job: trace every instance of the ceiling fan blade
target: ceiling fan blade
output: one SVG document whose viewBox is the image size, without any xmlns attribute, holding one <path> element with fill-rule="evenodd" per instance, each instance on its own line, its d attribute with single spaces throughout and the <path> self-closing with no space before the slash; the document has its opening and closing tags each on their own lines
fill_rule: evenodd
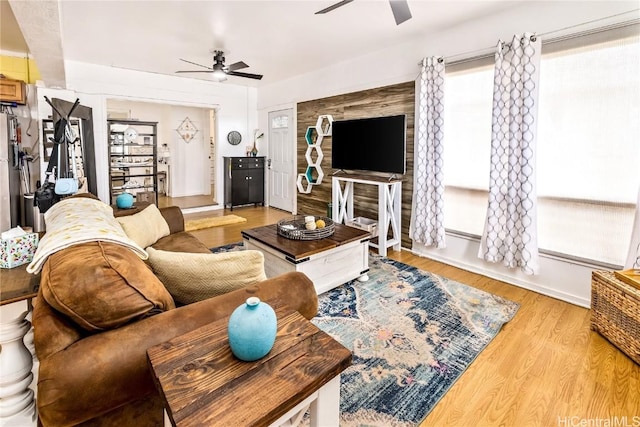
<svg viewBox="0 0 640 427">
<path fill-rule="evenodd" d="M 315 14 L 324 14 L 329 12 L 340 7 L 352 2 L 354 0 L 343 0 L 319 11 L 315 12 Z"/>
<path fill-rule="evenodd" d="M 408 0 L 389 0 L 390 5 L 397 25 L 398 25 L 406 21 L 412 17 L 407 1 Z"/>
<path fill-rule="evenodd" d="M 255 79 L 260 80 L 262 79 L 263 75 L 254 74 L 241 72 L 231 71 L 230 71 L 226 74 L 228 75 L 242 77 Z"/>
<path fill-rule="evenodd" d="M 180 58 L 178 58 L 182 61 L 188 63 L 205 68 L 210 69 L 212 69 L 213 68 L 203 65 L 190 61 Z"/>
<path fill-rule="evenodd" d="M 228 66 L 228 70 L 230 71 L 234 71 L 239 69 L 248 68 L 249 66 L 245 63 L 242 61 L 238 61 L 240 62 L 237 62 Z"/>
<path fill-rule="evenodd" d="M 212 73 L 215 71 L 213 70 L 179 70 L 174 73 Z"/>
</svg>

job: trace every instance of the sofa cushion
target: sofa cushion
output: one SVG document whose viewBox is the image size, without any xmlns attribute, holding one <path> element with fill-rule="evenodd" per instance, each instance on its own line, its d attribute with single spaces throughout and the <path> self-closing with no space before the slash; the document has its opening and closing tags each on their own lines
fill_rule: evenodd
<svg viewBox="0 0 640 427">
<path fill-rule="evenodd" d="M 92 242 L 76 245 L 51 255 L 43 267 L 41 279 L 42 296 L 56 310 L 67 316 L 80 327 L 88 331 L 94 332 L 116 328 L 126 323 L 175 308 L 175 304 L 171 296 L 163 285 L 144 262 L 130 250 L 117 244 L 105 242 Z"/>
<path fill-rule="evenodd" d="M 178 303 L 188 304 L 226 293 L 261 281 L 266 279 L 264 268 L 264 257 L 261 252 L 252 250 L 214 254 L 175 252 L 159 250 L 150 247 L 147 249 L 149 256 L 148 262 L 157 276 Z"/>
<path fill-rule="evenodd" d="M 158 250 L 162 250 L 176 252 L 201 253 L 210 254 L 211 252 L 209 248 L 202 242 L 190 233 L 189 232 L 181 231 L 182 232 L 173 233 L 160 239 L 154 244 L 151 247 Z"/>
<path fill-rule="evenodd" d="M 155 204 L 151 204 L 140 212 L 135 214 L 116 218 L 129 238 L 136 242 L 140 247 L 145 248 L 154 244 L 161 238 L 170 235 L 170 230 L 166 221 Z"/>
</svg>

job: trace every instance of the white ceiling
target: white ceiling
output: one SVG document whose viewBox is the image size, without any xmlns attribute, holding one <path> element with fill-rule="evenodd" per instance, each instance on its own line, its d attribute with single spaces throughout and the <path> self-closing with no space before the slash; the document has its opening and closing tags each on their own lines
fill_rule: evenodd
<svg viewBox="0 0 640 427">
<path fill-rule="evenodd" d="M 43 22 L 47 14 L 34 15 L 34 10 L 47 3 L 49 10 L 54 0 L 36 1 L 10 0 L 24 33 L 37 30 L 39 37 L 43 27 L 55 32 L 62 41 L 62 59 L 171 75 L 177 70 L 199 69 L 194 66 L 181 62 L 179 58 L 209 66 L 213 63 L 211 48 L 222 48 L 226 53 L 226 64 L 244 60 L 250 67 L 241 71 L 265 75 L 262 82 L 232 76 L 228 81 L 235 84 L 258 85 L 269 84 L 358 56 L 368 54 L 465 23 L 510 8 L 517 7 L 525 2 L 504 1 L 408 0 L 413 18 L 397 27 L 387 0 L 357 0 L 325 15 L 314 15 L 316 11 L 333 4 L 337 0 L 257 1 L 223 1 L 219 0 L 181 1 L 146 1 L 140 0 L 118 1 L 59 1 L 60 22 Z M 5 46 L 5 0 L 1 0 L 3 4 L 3 38 L 0 42 L 0 49 L 13 50 Z M 210 74 L 182 74 L 183 77 L 210 79 Z M 40 63 L 29 36 L 25 35 L 39 68 Z M 385 66 L 385 57 L 380 57 L 380 66 Z"/>
</svg>

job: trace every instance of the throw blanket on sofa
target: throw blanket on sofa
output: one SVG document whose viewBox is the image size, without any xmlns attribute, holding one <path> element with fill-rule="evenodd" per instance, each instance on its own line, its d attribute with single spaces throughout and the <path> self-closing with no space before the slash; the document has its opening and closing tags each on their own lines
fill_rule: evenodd
<svg viewBox="0 0 640 427">
<path fill-rule="evenodd" d="M 127 236 L 118 221 L 114 218 L 112 207 L 98 200 L 87 198 L 69 198 L 61 201 L 53 206 L 45 213 L 46 233 L 40 241 L 33 259 L 27 268 L 27 272 L 34 274 L 39 273 L 48 256 L 68 247 L 78 244 L 95 241 L 102 241 L 119 244 L 130 249 L 145 261 L 149 255 Z"/>
</svg>

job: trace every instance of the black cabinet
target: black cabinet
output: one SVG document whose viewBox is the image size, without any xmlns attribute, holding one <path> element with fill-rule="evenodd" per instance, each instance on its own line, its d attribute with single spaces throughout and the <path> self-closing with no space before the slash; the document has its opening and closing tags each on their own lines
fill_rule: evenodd
<svg viewBox="0 0 640 427">
<path fill-rule="evenodd" d="M 265 157 L 224 157 L 224 166 L 225 170 L 224 183 L 224 203 L 225 209 L 228 205 L 232 211 L 234 206 L 261 203 L 264 207 L 264 181 L 265 171 L 264 169 Z"/>
</svg>

